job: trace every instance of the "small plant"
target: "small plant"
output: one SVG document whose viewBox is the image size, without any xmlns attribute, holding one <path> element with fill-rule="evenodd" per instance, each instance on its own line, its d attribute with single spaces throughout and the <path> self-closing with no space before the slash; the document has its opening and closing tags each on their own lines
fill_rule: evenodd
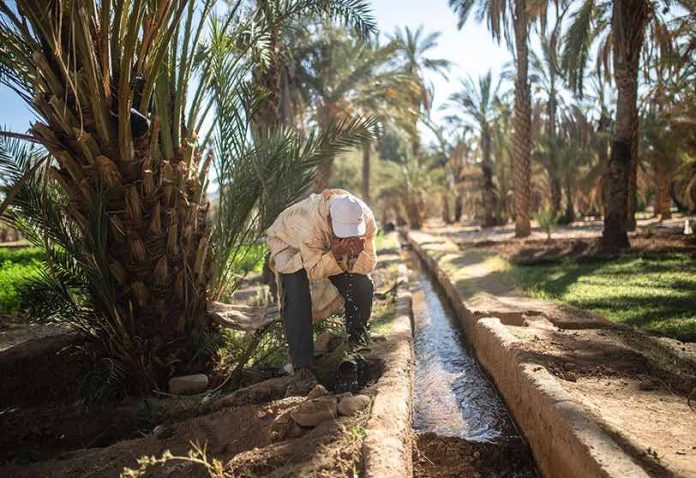
<svg viewBox="0 0 696 478">
<path fill-rule="evenodd" d="M 249 303 L 253 306 L 265 306 L 273 303 L 274 299 L 270 291 L 270 288 L 266 285 L 264 285 L 258 289 L 256 295 L 250 299 Z"/>
<path fill-rule="evenodd" d="M 223 463 L 217 459 L 208 459 L 206 447 L 195 443 L 191 443 L 192 449 L 189 450 L 187 456 L 178 456 L 173 454 L 168 450 L 164 451 L 160 457 L 152 456 L 143 456 L 137 459 L 138 468 L 133 469 L 125 467 L 120 476 L 122 478 L 139 478 L 148 476 L 148 472 L 152 467 L 161 466 L 170 462 L 179 462 L 185 464 L 196 464 L 202 466 L 208 473 L 211 478 L 226 478 Z"/>
<path fill-rule="evenodd" d="M 558 222 L 559 218 L 557 214 L 553 212 L 549 204 L 546 204 L 540 211 L 536 213 L 534 217 L 537 222 L 542 229 L 546 232 L 547 236 L 547 241 L 551 241 L 551 235 L 554 229 Z"/>
</svg>

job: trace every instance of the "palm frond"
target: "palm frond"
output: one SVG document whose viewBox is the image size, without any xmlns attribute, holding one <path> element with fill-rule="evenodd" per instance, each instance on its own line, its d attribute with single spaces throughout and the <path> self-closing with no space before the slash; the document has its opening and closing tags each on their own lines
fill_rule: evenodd
<svg viewBox="0 0 696 478">
<path fill-rule="evenodd" d="M 585 71 L 593 38 L 593 22 L 596 12 L 595 0 L 585 0 L 580 7 L 573 15 L 571 20 L 572 22 L 565 36 L 561 64 L 563 68 L 567 73 L 568 82 L 572 90 L 582 93 L 583 89 L 583 81 L 585 77 Z"/>
</svg>

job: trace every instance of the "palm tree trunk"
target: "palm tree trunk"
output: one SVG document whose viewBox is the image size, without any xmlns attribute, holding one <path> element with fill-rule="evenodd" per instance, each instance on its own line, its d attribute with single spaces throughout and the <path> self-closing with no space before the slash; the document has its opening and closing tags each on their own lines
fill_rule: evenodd
<svg viewBox="0 0 696 478">
<path fill-rule="evenodd" d="M 671 212 L 671 183 L 669 175 L 666 171 L 659 171 L 657 174 L 658 189 L 656 195 L 657 199 L 656 204 L 659 208 L 660 220 L 670 219 L 672 217 Z M 657 214 L 657 207 L 656 212 Z"/>
<path fill-rule="evenodd" d="M 574 196 L 573 194 L 574 188 L 572 184 L 567 184 L 565 189 L 566 203 L 566 207 L 563 219 L 565 223 L 569 224 L 575 221 Z"/>
<path fill-rule="evenodd" d="M 454 222 L 459 223 L 462 217 L 463 213 L 463 201 L 464 199 L 462 194 L 458 189 L 457 191 L 454 204 Z"/>
<path fill-rule="evenodd" d="M 638 114 L 637 107 L 637 92 L 639 57 L 643 42 L 645 28 L 648 18 L 648 6 L 645 0 L 616 0 L 613 5 L 612 30 L 614 45 L 614 71 L 618 94 L 616 120 L 612 148 L 608 166 L 608 194 L 602 241 L 603 248 L 614 251 L 630 247 L 627 232 L 627 222 L 629 201 L 630 177 L 632 167 L 635 132 Z"/>
<path fill-rule="evenodd" d="M 253 81 L 254 87 L 264 95 L 264 100 L 259 106 L 254 118 L 254 124 L 258 127 L 268 127 L 275 124 L 282 124 L 284 120 L 281 102 L 282 90 L 283 62 L 281 42 L 279 32 L 273 30 L 269 36 L 269 44 L 268 53 L 270 57 L 266 65 L 257 67 L 253 75 Z"/>
<path fill-rule="evenodd" d="M 362 146 L 362 167 L 361 174 L 362 178 L 361 187 L 362 197 L 365 202 L 370 202 L 370 180 L 371 158 L 371 144 L 369 141 L 365 141 Z"/>
<path fill-rule="evenodd" d="M 636 227 L 637 197 L 637 181 L 639 157 L 638 119 L 638 115 L 636 115 L 636 123 L 634 127 L 634 136 L 632 146 L 632 152 L 631 167 L 629 179 L 627 214 L 627 231 L 635 231 Z"/>
<path fill-rule="evenodd" d="M 405 199 L 405 207 L 408 220 L 409 227 L 414 230 L 420 230 L 422 226 L 422 221 L 420 211 L 418 204 L 417 199 L 412 196 L 412 194 L 408 194 Z"/>
<path fill-rule="evenodd" d="M 560 213 L 562 198 L 562 190 L 560 182 L 558 179 L 558 173 L 549 171 L 550 190 L 551 198 L 551 211 L 554 217 L 558 217 Z"/>
<path fill-rule="evenodd" d="M 654 181 L 655 188 L 654 195 L 653 205 L 654 211 L 653 217 L 657 217 L 661 216 L 661 208 L 662 204 L 661 197 L 661 184 L 660 172 L 655 172 Z"/>
<path fill-rule="evenodd" d="M 334 168 L 333 159 L 320 162 L 316 170 L 316 174 L 314 186 L 314 193 L 320 193 L 326 189 L 330 188 L 333 178 Z M 317 115 L 318 122 L 322 129 L 325 129 L 331 123 L 334 116 L 334 111 L 332 103 L 327 102 L 319 107 Z"/>
<path fill-rule="evenodd" d="M 487 127 L 481 127 L 482 155 L 483 156 L 481 164 L 482 174 L 482 200 L 484 215 L 482 227 L 492 227 L 497 225 L 496 214 L 497 206 L 495 186 L 493 180 L 493 167 L 491 159 L 491 137 Z"/>
<path fill-rule="evenodd" d="M 603 110 L 598 123 L 597 133 L 601 135 L 598 154 L 599 161 L 601 165 L 601 177 L 600 181 L 601 191 L 601 197 L 602 215 L 606 217 L 607 210 L 608 188 L 608 177 L 609 147 L 608 142 L 605 138 L 605 135 L 608 131 L 610 120 L 606 113 Z"/>
<path fill-rule="evenodd" d="M 515 229 L 516 237 L 527 237 L 531 232 L 529 205 L 530 201 L 530 165 L 531 149 L 530 145 L 531 115 L 530 87 L 528 79 L 528 22 L 526 6 L 526 0 L 515 0 L 513 24 L 515 37 L 516 60 L 515 105 L 514 117 L 513 160 L 514 201 L 515 207 Z"/>
<path fill-rule="evenodd" d="M 450 224 L 452 223 L 451 219 L 449 199 L 448 193 L 444 190 L 441 194 L 441 208 L 442 206 L 441 213 L 442 219 L 445 224 Z"/>
<path fill-rule="evenodd" d="M 325 190 L 330 188 L 331 182 L 333 177 L 334 167 L 333 160 L 328 161 L 324 161 L 317 167 L 314 188 L 314 193 L 320 193 Z"/>
</svg>

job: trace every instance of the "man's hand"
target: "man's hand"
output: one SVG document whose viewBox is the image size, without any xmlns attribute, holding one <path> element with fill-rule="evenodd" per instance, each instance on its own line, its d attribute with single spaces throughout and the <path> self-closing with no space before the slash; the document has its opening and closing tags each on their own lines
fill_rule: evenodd
<svg viewBox="0 0 696 478">
<path fill-rule="evenodd" d="M 340 238 L 333 236 L 331 240 L 331 247 L 333 254 L 342 270 L 349 270 L 357 259 L 358 255 L 365 249 L 364 238 L 358 237 Z"/>
<path fill-rule="evenodd" d="M 331 248 L 333 253 L 336 258 L 340 258 L 346 255 L 355 256 L 359 255 L 364 249 L 364 239 L 360 237 L 356 237 L 342 238 L 332 237 L 331 244 Z"/>
<path fill-rule="evenodd" d="M 344 239 L 347 243 L 346 246 L 349 255 L 356 257 L 363 251 L 365 246 L 363 237 L 352 237 Z"/>
</svg>

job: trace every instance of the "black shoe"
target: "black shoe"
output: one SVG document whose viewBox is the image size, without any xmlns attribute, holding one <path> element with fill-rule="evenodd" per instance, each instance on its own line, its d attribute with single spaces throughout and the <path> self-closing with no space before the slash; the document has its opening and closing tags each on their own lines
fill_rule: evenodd
<svg viewBox="0 0 696 478">
<path fill-rule="evenodd" d="M 367 384 L 368 378 L 368 362 L 362 356 L 357 356 L 349 360 L 344 361 L 339 364 L 334 391 L 338 394 L 348 392 L 355 393 L 361 389 Z"/>
</svg>

